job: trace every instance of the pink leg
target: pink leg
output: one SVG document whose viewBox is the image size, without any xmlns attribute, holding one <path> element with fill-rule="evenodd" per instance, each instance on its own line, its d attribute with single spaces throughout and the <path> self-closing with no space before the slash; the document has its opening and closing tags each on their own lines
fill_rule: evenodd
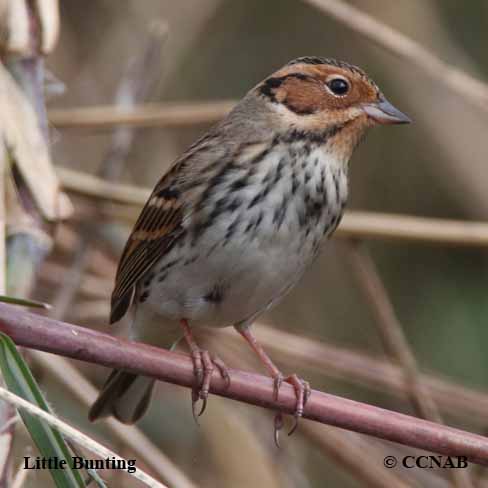
<svg viewBox="0 0 488 488">
<path fill-rule="evenodd" d="M 205 350 L 201 350 L 194 339 L 189 325 L 187 319 L 181 319 L 180 324 L 183 330 L 185 340 L 189 347 L 194 368 L 194 372 L 196 380 L 196 384 L 192 390 L 192 412 L 195 420 L 198 424 L 197 418 L 202 415 L 206 408 L 212 373 L 216 367 L 226 382 L 227 388 L 230 384 L 230 377 L 226 367 L 222 360 L 214 356 L 211 356 L 209 352 Z M 202 407 L 197 414 L 196 407 L 198 400 L 202 400 Z"/>
<path fill-rule="evenodd" d="M 294 388 L 297 400 L 294 415 L 295 421 L 293 426 L 289 433 L 290 436 L 297 428 L 299 418 L 303 415 L 303 411 L 307 401 L 311 393 L 311 389 L 309 383 L 301 379 L 295 374 L 285 377 L 282 374 L 261 346 L 252 332 L 249 326 L 244 328 L 237 328 L 238 331 L 250 345 L 255 352 L 274 380 L 274 397 L 277 401 L 279 397 L 279 390 L 283 382 L 291 384 Z M 278 412 L 275 417 L 274 425 L 275 427 L 275 443 L 279 446 L 279 432 L 283 424 L 282 413 Z"/>
</svg>

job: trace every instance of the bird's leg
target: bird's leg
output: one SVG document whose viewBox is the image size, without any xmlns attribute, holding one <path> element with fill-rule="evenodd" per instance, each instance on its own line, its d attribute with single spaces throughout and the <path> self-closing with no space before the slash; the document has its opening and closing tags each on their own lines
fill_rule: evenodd
<svg viewBox="0 0 488 488">
<path fill-rule="evenodd" d="M 211 376 L 216 366 L 222 377 L 226 382 L 226 387 L 230 386 L 230 377 L 227 368 L 222 360 L 212 355 L 206 350 L 200 349 L 195 340 L 192 334 L 191 329 L 186 319 L 181 319 L 180 324 L 183 330 L 185 340 L 189 347 L 193 364 L 196 383 L 192 390 L 192 413 L 198 424 L 197 418 L 202 415 L 205 410 L 210 386 Z M 198 400 L 202 400 L 202 406 L 199 412 L 195 411 Z"/>
<path fill-rule="evenodd" d="M 297 428 L 299 418 L 303 415 L 304 407 L 311 393 L 311 389 L 309 383 L 301 379 L 295 374 L 285 377 L 276 366 L 265 351 L 254 335 L 250 326 L 236 327 L 236 329 L 244 338 L 258 356 L 260 360 L 269 372 L 274 381 L 274 387 L 273 394 L 275 400 L 278 400 L 280 387 L 284 381 L 290 384 L 294 387 L 297 401 L 294 414 L 295 422 L 289 433 L 290 436 Z M 283 424 L 282 413 L 278 412 L 275 417 L 275 441 L 278 446 L 278 434 Z"/>
</svg>

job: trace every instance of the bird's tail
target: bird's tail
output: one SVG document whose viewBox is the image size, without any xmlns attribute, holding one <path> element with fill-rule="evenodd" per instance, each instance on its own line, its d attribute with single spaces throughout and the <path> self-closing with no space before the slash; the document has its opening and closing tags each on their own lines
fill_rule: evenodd
<svg viewBox="0 0 488 488">
<path fill-rule="evenodd" d="M 151 378 L 136 375 L 132 373 L 117 370 L 113 370 L 102 389 L 101 393 L 89 411 L 89 421 L 95 421 L 96 419 L 112 415 L 125 424 L 133 424 L 143 416 L 149 405 L 152 392 L 155 380 Z"/>
</svg>

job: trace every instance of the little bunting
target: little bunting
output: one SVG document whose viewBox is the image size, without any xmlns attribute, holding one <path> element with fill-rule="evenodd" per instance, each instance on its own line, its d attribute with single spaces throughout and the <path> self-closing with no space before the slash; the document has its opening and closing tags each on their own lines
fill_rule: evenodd
<svg viewBox="0 0 488 488">
<path fill-rule="evenodd" d="M 290 383 L 296 392 L 295 427 L 310 393 L 310 386 L 295 374 L 284 376 L 274 364 L 253 335 L 252 325 L 257 317 L 278 303 L 297 282 L 317 256 L 323 244 L 339 224 L 348 196 L 348 161 L 367 129 L 376 125 L 409 123 L 410 119 L 391 104 L 364 71 L 348 63 L 320 57 L 301 57 L 290 62 L 253 88 L 222 121 L 192 145 L 162 176 L 145 205 L 128 240 L 120 260 L 111 301 L 111 323 L 119 321 L 132 306 L 135 312 L 131 327 L 131 339 L 170 349 L 184 338 L 190 350 L 195 374 L 192 401 L 194 416 L 201 415 L 206 404 L 214 368 L 229 382 L 226 366 L 219 358 L 199 348 L 192 335 L 193 327 L 234 327 L 249 343 L 274 380 L 274 393 L 277 398 L 282 381 Z M 155 380 L 122 371 L 113 371 L 89 413 L 90 420 L 110 414 L 125 423 L 135 423 L 147 410 Z M 277 414 L 275 428 L 281 425 L 281 415 Z M 200 413 L 195 406 L 199 400 L 203 401 Z"/>
</svg>

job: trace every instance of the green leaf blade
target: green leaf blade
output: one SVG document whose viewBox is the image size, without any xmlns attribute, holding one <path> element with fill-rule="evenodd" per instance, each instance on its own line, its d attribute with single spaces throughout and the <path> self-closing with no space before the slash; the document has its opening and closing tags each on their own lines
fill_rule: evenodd
<svg viewBox="0 0 488 488">
<path fill-rule="evenodd" d="M 72 468 L 72 455 L 66 443 L 58 430 L 50 426 L 46 422 L 19 409 L 21 417 L 34 442 L 38 448 L 43 458 L 56 458 L 60 460 L 66 460 L 66 469 L 49 469 L 57 488 L 82 488 L 86 486 L 79 471 Z M 6 384 L 9 390 L 42 409 L 52 413 L 26 363 L 18 352 L 14 343 L 6 334 L 0 332 L 0 367 Z"/>
</svg>

